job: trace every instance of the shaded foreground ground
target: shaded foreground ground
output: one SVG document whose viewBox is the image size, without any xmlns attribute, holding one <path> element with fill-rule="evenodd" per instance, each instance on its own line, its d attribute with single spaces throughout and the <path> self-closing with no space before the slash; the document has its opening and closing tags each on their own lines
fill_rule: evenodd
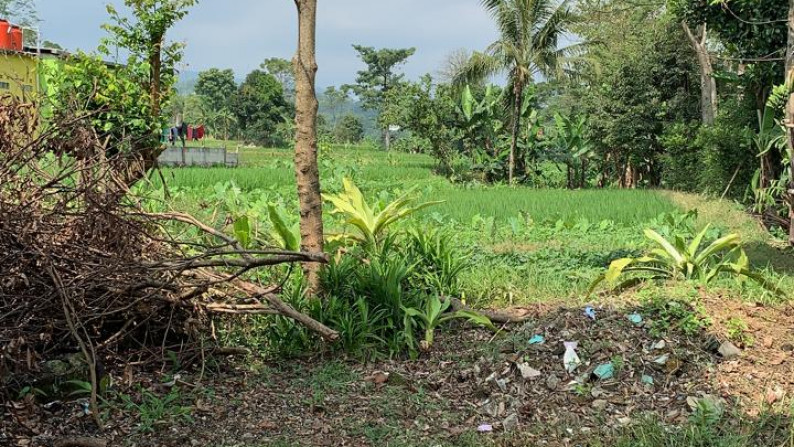
<svg viewBox="0 0 794 447">
<path fill-rule="evenodd" d="M 7 406 L 0 427 L 0 445 L 50 446 L 67 435 L 91 435 L 110 440 L 110 445 L 162 446 L 393 446 L 480 445 L 531 446 L 616 445 L 612 441 L 649 417 L 668 426 L 685 425 L 693 416 L 693 408 L 699 407 L 698 416 L 715 417 L 723 413 L 722 426 L 747 435 L 749 443 L 728 445 L 792 446 L 791 399 L 794 395 L 794 310 L 790 307 L 770 308 L 704 296 L 703 301 L 713 320 L 713 333 L 700 332 L 688 337 L 675 328 L 658 334 L 654 315 L 647 315 L 639 326 L 626 317 L 636 309 L 596 308 L 596 321 L 591 320 L 578 308 L 540 307 L 514 310 L 531 315 L 527 323 L 495 336 L 489 332 L 459 328 L 440 335 L 434 352 L 416 361 L 391 361 L 366 364 L 314 358 L 274 364 L 218 358 L 207 361 L 203 381 L 198 366 L 182 373 L 174 386 L 170 386 L 171 375 L 129 370 L 115 378 L 114 405 L 107 406 L 105 432 L 95 433 L 79 402 L 43 405 L 28 398 Z M 725 359 L 715 351 L 737 317 L 744 321 L 746 348 L 738 358 Z M 582 366 L 571 376 L 564 371 L 562 341 L 578 341 Z M 611 362 L 615 376 L 600 380 L 593 374 L 597 366 Z M 493 431 L 480 434 L 477 430 L 482 424 L 492 425 Z M 544 337 L 545 343 L 529 344 L 536 334 Z"/>
</svg>

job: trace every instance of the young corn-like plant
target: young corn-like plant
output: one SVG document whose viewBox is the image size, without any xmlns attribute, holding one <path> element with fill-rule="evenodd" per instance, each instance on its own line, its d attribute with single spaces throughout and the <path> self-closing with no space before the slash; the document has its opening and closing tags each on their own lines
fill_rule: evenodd
<svg viewBox="0 0 794 447">
<path fill-rule="evenodd" d="M 451 300 L 446 300 L 442 301 L 438 296 L 430 296 L 425 301 L 425 309 L 421 310 L 414 308 L 409 308 L 403 307 L 406 334 L 409 339 L 413 341 L 414 320 L 418 319 L 420 323 L 420 327 L 424 330 L 424 338 L 420 343 L 420 350 L 426 352 L 430 350 L 434 341 L 434 335 L 437 328 L 443 324 L 455 319 L 465 319 L 474 324 L 480 326 L 496 331 L 497 329 L 488 317 L 473 311 L 465 310 L 460 310 L 453 312 L 447 312 L 451 305 Z"/>
<path fill-rule="evenodd" d="M 356 231 L 357 235 L 347 236 L 366 246 L 374 247 L 378 246 L 387 228 L 396 222 L 422 209 L 443 202 L 428 202 L 415 205 L 412 196 L 415 188 L 410 190 L 387 205 L 371 205 L 366 202 L 359 188 L 348 178 L 344 178 L 343 182 L 344 192 L 336 195 L 329 194 L 323 195 L 324 199 L 332 203 L 335 207 L 332 213 L 343 215 L 347 224 L 352 226 Z"/>
<path fill-rule="evenodd" d="M 607 271 L 595 279 L 590 288 L 590 294 L 604 280 L 616 288 L 623 288 L 648 279 L 680 279 L 697 281 L 706 286 L 721 274 L 733 275 L 740 279 L 749 278 L 768 290 L 781 293 L 771 282 L 762 275 L 751 270 L 748 257 L 742 247 L 739 235 L 731 234 L 715 240 L 703 248 L 705 238 L 710 228 L 708 225 L 688 243 L 680 236 L 675 236 L 671 242 L 652 229 L 645 229 L 645 236 L 658 246 L 641 258 L 624 258 L 613 261 Z M 631 273 L 650 275 L 630 278 L 619 283 L 621 276 Z"/>
</svg>

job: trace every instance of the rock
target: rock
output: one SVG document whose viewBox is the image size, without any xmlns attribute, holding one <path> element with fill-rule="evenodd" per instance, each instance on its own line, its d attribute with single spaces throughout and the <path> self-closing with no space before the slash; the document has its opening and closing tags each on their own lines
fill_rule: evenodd
<svg viewBox="0 0 794 447">
<path fill-rule="evenodd" d="M 505 432 L 511 432 L 517 429 L 519 424 L 519 420 L 517 414 L 513 413 L 508 416 L 502 423 L 503 428 Z"/>
<path fill-rule="evenodd" d="M 593 401 L 591 405 L 592 405 L 593 409 L 598 410 L 596 411 L 601 411 L 605 410 L 608 405 L 608 401 L 602 399 L 598 399 L 598 400 Z"/>
<path fill-rule="evenodd" d="M 551 375 L 546 379 L 546 384 L 547 388 L 553 391 L 557 390 L 562 380 L 555 375 Z"/>
<path fill-rule="evenodd" d="M 536 378 L 541 376 L 542 374 L 541 372 L 531 367 L 525 363 L 521 363 L 517 365 L 523 379 L 527 380 Z"/>
<path fill-rule="evenodd" d="M 724 358 L 728 359 L 737 357 L 741 355 L 742 351 L 732 343 L 726 341 L 720 346 L 718 351 L 720 355 Z"/>
<path fill-rule="evenodd" d="M 763 346 L 768 349 L 768 348 L 772 348 L 774 344 L 774 339 L 771 337 L 765 337 L 763 341 Z"/>
<path fill-rule="evenodd" d="M 785 344 L 781 346 L 781 350 L 785 352 L 790 352 L 794 351 L 794 345 L 790 344 Z"/>
</svg>

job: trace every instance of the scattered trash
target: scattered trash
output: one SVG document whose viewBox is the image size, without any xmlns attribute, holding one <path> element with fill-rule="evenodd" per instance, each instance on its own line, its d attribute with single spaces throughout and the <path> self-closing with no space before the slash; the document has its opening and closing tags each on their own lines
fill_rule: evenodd
<svg viewBox="0 0 794 447">
<path fill-rule="evenodd" d="M 609 362 L 604 364 L 599 365 L 592 373 L 601 380 L 607 380 L 613 378 L 615 370 L 613 363 Z"/>
<path fill-rule="evenodd" d="M 661 350 L 665 349 L 666 345 L 666 343 L 664 340 L 660 340 L 660 341 L 653 345 L 652 349 L 657 350 Z"/>
<path fill-rule="evenodd" d="M 493 426 L 489 424 L 481 424 L 477 429 L 477 431 L 481 433 L 485 433 L 492 432 L 493 430 Z"/>
<path fill-rule="evenodd" d="M 502 393 L 506 393 L 507 391 L 507 384 L 506 380 L 502 379 L 497 379 L 495 382 L 499 388 Z"/>
<path fill-rule="evenodd" d="M 629 321 L 635 325 L 641 325 L 643 322 L 643 318 L 640 314 L 636 313 L 633 313 L 627 317 Z"/>
<path fill-rule="evenodd" d="M 594 308 L 590 306 L 587 306 L 584 311 L 584 314 L 589 318 L 594 321 L 596 320 L 596 314 Z"/>
<path fill-rule="evenodd" d="M 578 355 L 575 350 L 578 346 L 578 342 L 564 342 L 565 352 L 563 356 L 563 360 L 564 366 L 567 372 L 571 374 L 576 370 L 581 363 L 581 361 Z"/>
<path fill-rule="evenodd" d="M 655 363 L 659 365 L 666 365 L 670 357 L 669 354 L 665 354 L 655 359 L 654 362 Z"/>
<path fill-rule="evenodd" d="M 720 346 L 718 351 L 721 356 L 726 359 L 738 357 L 741 355 L 742 351 L 732 343 L 726 341 Z"/>
<path fill-rule="evenodd" d="M 653 385 L 654 383 L 654 379 L 652 376 L 648 375 L 643 375 L 641 379 L 642 383 L 648 385 Z"/>
<path fill-rule="evenodd" d="M 541 372 L 531 367 L 525 363 L 521 363 L 517 365 L 517 366 L 524 380 L 536 378 L 541 376 L 542 374 Z"/>
<path fill-rule="evenodd" d="M 536 334 L 529 340 L 529 344 L 532 345 L 537 344 L 541 344 L 545 343 L 545 339 L 542 335 L 538 334 Z"/>
<path fill-rule="evenodd" d="M 518 428 L 519 420 L 516 413 L 511 414 L 503 421 L 502 426 L 505 432 L 511 432 Z"/>
</svg>

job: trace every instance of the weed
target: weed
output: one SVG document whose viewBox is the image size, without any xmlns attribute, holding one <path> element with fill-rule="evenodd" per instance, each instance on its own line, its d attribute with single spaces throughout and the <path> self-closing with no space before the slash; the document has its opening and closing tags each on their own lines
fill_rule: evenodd
<svg viewBox="0 0 794 447">
<path fill-rule="evenodd" d="M 192 422 L 191 411 L 191 407 L 182 405 L 184 397 L 181 393 L 179 388 L 175 386 L 165 396 L 159 396 L 147 389 L 139 388 L 139 395 L 137 399 L 125 394 L 119 394 L 119 397 L 125 410 L 138 415 L 139 419 L 138 429 L 143 432 L 153 432 L 157 424 L 170 423 L 177 420 L 183 420 L 187 422 Z"/>
<path fill-rule="evenodd" d="M 748 333 L 749 328 L 745 320 L 739 317 L 731 317 L 725 324 L 728 338 L 732 341 L 744 347 L 751 347 L 754 343 L 754 339 L 752 335 Z"/>
<path fill-rule="evenodd" d="M 664 290 L 652 290 L 650 296 L 643 296 L 642 313 L 650 318 L 650 333 L 656 337 L 661 337 L 667 332 L 676 330 L 688 335 L 694 335 L 709 327 L 712 323 L 701 303 L 694 297 L 667 297 Z"/>
</svg>

